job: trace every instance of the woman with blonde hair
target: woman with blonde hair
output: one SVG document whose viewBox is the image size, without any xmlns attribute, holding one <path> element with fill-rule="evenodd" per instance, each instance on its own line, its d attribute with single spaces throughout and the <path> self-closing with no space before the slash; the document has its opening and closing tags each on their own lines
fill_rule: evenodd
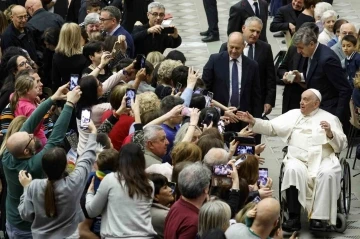
<svg viewBox="0 0 360 239">
<path fill-rule="evenodd" d="M 198 234 L 200 237 L 211 230 L 215 229 L 219 229 L 225 232 L 230 225 L 231 213 L 230 206 L 226 203 L 222 201 L 218 200 L 214 200 L 216 201 L 210 201 L 204 204 L 200 209 L 199 213 Z"/>
<path fill-rule="evenodd" d="M 39 92 L 39 88 L 36 82 L 33 77 L 26 75 L 22 75 L 17 78 L 15 85 L 15 89 L 14 93 L 11 97 L 10 102 L 10 109 L 15 117 L 22 115 L 29 117 L 37 107 L 36 101 L 38 98 Z M 41 141 L 42 146 L 46 145 L 47 139 L 44 132 L 43 120 L 34 131 L 34 136 Z"/>
<path fill-rule="evenodd" d="M 187 161 L 195 162 L 203 160 L 202 159 L 202 152 L 200 148 L 196 144 L 188 142 L 181 142 L 177 144 L 176 144 L 172 150 L 171 155 L 172 160 L 172 164 L 173 166 L 180 162 Z"/>
<path fill-rule="evenodd" d="M 81 38 L 81 29 L 77 24 L 73 23 L 65 23 L 62 27 L 60 32 L 59 39 L 58 43 L 55 49 L 55 53 L 53 57 L 52 76 L 52 85 L 54 93 L 60 86 L 65 84 L 70 81 L 71 75 L 77 75 L 77 77 L 81 77 L 82 71 L 88 66 L 86 58 L 82 53 Z"/>
<path fill-rule="evenodd" d="M 165 57 L 163 54 L 157 51 L 155 51 L 148 53 L 148 55 L 146 57 L 147 62 L 148 61 L 155 67 L 163 61 L 164 61 Z"/>
</svg>

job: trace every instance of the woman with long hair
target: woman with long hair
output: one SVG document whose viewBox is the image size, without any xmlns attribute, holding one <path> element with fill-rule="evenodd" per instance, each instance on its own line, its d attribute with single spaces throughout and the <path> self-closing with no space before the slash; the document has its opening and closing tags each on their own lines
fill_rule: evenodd
<svg viewBox="0 0 360 239">
<path fill-rule="evenodd" d="M 94 196 L 94 182 L 89 188 L 86 197 L 86 208 L 87 212 L 90 217 L 95 217 L 102 214 L 102 220 L 100 233 L 101 237 L 108 237 L 127 238 L 131 237 L 142 238 L 153 238 L 156 234 L 151 223 L 150 209 L 152 204 L 152 198 L 154 194 L 154 185 L 147 177 L 145 170 L 145 161 L 144 154 L 141 149 L 137 144 L 131 143 L 122 147 L 119 154 L 119 158 L 116 172 L 106 175 L 102 181 L 96 194 Z M 120 201 L 123 206 L 119 206 Z"/>
<path fill-rule="evenodd" d="M 8 75 L 5 80 L 0 90 L 0 110 L 2 111 L 5 107 L 8 104 L 10 95 L 14 92 L 14 88 L 15 84 L 16 74 L 25 69 L 32 69 L 28 60 L 28 59 L 21 55 L 14 55 L 16 56 L 11 57 L 7 63 L 6 68 L 7 73 L 8 71 Z"/>
<path fill-rule="evenodd" d="M 66 172 L 67 160 L 65 149 L 57 147 L 49 149 L 43 156 L 42 161 L 42 168 L 47 177 L 44 179 L 39 179 L 32 181 L 32 176 L 22 169 L 19 173 L 19 180 L 24 188 L 24 192 L 21 197 L 18 209 L 21 217 L 25 221 L 32 221 L 31 231 L 34 238 L 52 238 L 56 235 L 56 238 L 65 238 L 73 234 L 76 230 L 78 225 L 84 218 L 80 205 L 80 199 L 90 172 L 95 161 L 96 157 L 96 128 L 91 121 L 88 126 L 90 133 L 86 150 L 79 158 L 75 170 L 68 176 Z"/>
<path fill-rule="evenodd" d="M 17 78 L 15 85 L 15 89 L 14 93 L 11 97 L 10 102 L 10 109 L 15 117 L 22 115 L 28 117 L 33 113 L 37 106 L 37 101 L 39 94 L 39 89 L 38 85 L 33 77 L 28 75 L 22 75 Z M 46 144 L 47 140 L 46 136 L 45 136 L 43 123 L 42 121 L 34 131 L 34 136 L 40 140 L 43 146 Z"/>
<path fill-rule="evenodd" d="M 54 53 L 52 65 L 52 88 L 54 92 L 57 88 L 66 83 L 70 81 L 71 75 L 76 75 L 81 78 L 82 71 L 88 66 L 87 58 L 82 54 L 81 37 L 81 30 L 78 24 L 72 23 L 65 23 L 62 27 L 60 31 L 59 40 Z"/>
</svg>

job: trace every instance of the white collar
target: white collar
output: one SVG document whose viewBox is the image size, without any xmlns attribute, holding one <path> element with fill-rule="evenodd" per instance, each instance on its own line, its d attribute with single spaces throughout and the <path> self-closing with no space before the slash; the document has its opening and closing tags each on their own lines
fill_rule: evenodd
<svg viewBox="0 0 360 239">
<path fill-rule="evenodd" d="M 237 58 L 237 62 L 241 64 L 242 63 L 242 59 L 241 55 Z M 229 60 L 230 62 L 234 59 L 233 58 L 232 59 L 229 55 Z"/>
<path fill-rule="evenodd" d="M 346 60 L 351 60 L 355 54 L 356 52 L 355 50 L 351 55 L 346 57 L 348 59 Z"/>
<path fill-rule="evenodd" d="M 108 34 L 112 36 L 120 27 L 122 25 L 118 24 L 116 28 L 111 32 Z"/>
<path fill-rule="evenodd" d="M 311 61 L 314 55 L 317 50 L 318 47 L 320 43 L 318 41 L 315 49 L 311 57 L 310 56 Z"/>
<path fill-rule="evenodd" d="M 259 2 L 256 0 L 248 0 L 248 1 L 251 7 L 252 5 L 253 7 L 254 2 L 258 2 L 257 3 Z M 259 6 L 259 5 L 258 4 L 258 6 Z"/>
</svg>

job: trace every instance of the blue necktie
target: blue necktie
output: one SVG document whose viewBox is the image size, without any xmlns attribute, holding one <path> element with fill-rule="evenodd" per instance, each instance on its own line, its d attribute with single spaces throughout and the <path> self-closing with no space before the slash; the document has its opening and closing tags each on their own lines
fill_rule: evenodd
<svg viewBox="0 0 360 239">
<path fill-rule="evenodd" d="M 253 60 L 254 59 L 254 55 L 253 46 L 254 45 L 250 44 L 249 45 L 248 57 Z"/>
<path fill-rule="evenodd" d="M 231 77 L 232 85 L 232 93 L 230 102 L 232 107 L 233 106 L 238 107 L 239 105 L 239 81 L 238 74 L 237 59 L 233 59 L 232 74 L 232 79 Z"/>
<path fill-rule="evenodd" d="M 255 14 L 259 19 L 260 17 L 258 2 L 254 2 L 253 4 L 255 7 Z"/>
</svg>

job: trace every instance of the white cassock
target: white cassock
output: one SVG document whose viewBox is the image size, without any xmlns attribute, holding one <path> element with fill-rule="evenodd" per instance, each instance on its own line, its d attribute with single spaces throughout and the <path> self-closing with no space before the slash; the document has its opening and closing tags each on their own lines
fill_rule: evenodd
<svg viewBox="0 0 360 239">
<path fill-rule="evenodd" d="M 303 208 L 307 208 L 310 219 L 329 220 L 332 225 L 336 225 L 337 205 L 337 201 L 340 195 L 341 167 L 338 159 L 334 153 L 340 153 L 347 145 L 347 140 L 346 136 L 343 132 L 341 123 L 337 117 L 323 110 L 319 109 L 315 110 L 308 116 L 304 116 L 299 109 L 294 109 L 269 121 L 256 119 L 255 124 L 252 129 L 256 133 L 273 136 L 279 136 L 281 140 L 288 144 L 288 152 L 284 159 L 285 168 L 284 173 L 283 182 L 281 186 L 282 197 L 285 198 L 285 190 L 292 186 L 296 186 L 299 192 L 298 199 Z M 326 121 L 330 124 L 333 135 L 333 139 L 327 138 L 325 131 L 320 125 L 320 121 Z"/>
</svg>

